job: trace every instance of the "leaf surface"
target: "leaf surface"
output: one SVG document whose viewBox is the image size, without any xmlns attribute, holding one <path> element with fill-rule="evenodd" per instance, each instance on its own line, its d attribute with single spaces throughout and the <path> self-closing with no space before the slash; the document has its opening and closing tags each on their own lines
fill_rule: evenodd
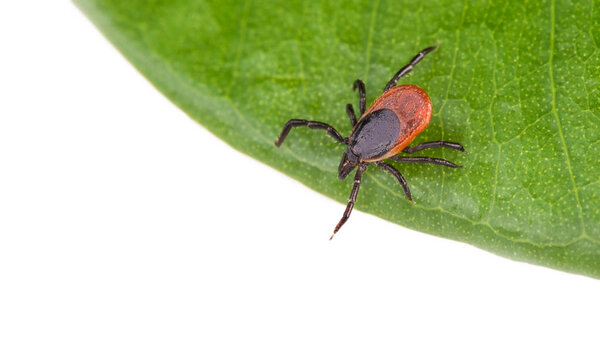
<svg viewBox="0 0 600 337">
<path fill-rule="evenodd" d="M 394 164 L 407 179 L 417 205 L 409 204 L 395 178 L 371 166 L 364 175 L 356 208 L 412 229 L 468 243 L 506 257 L 600 278 L 600 51 L 600 11 L 596 0 L 571 2 L 543 1 L 516 2 L 435 0 L 379 1 L 320 1 L 80 0 L 74 1 L 122 53 L 145 75 L 154 85 L 194 119 L 235 148 L 274 167 L 319 192 L 345 203 L 353 180 L 338 181 L 336 170 L 344 148 L 320 131 L 295 128 L 279 150 L 273 144 L 284 123 L 291 118 L 318 120 L 334 125 L 345 136 L 351 131 L 344 105 L 351 102 L 358 111 L 358 96 L 350 87 L 357 77 L 366 82 L 368 104 L 378 97 L 389 78 L 421 49 L 440 41 L 440 48 L 425 58 L 400 84 L 414 84 L 426 89 L 433 103 L 433 117 L 428 128 L 416 138 L 415 143 L 440 139 L 463 143 L 469 154 L 443 149 L 430 149 L 418 154 L 442 157 L 467 167 L 459 170 L 424 164 Z"/>
</svg>

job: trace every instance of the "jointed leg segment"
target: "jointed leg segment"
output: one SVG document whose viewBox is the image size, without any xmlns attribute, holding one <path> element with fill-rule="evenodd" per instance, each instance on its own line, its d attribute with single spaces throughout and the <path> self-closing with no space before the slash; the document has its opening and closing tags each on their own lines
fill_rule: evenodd
<svg viewBox="0 0 600 337">
<path fill-rule="evenodd" d="M 360 117 L 365 113 L 366 109 L 366 91 L 364 82 L 358 79 L 353 83 L 353 90 L 359 89 L 359 97 L 360 97 L 359 101 Z M 347 104 L 346 109 L 348 115 L 350 119 L 352 126 L 356 125 L 357 120 L 352 104 Z"/>
<path fill-rule="evenodd" d="M 438 45 L 429 47 L 424 49 L 419 53 L 411 60 L 409 64 L 400 69 L 393 77 L 384 88 L 383 92 L 387 91 L 396 85 L 398 80 L 403 76 L 410 72 L 417 63 L 421 61 L 424 57 L 426 55 L 437 48 L 439 44 Z"/>
<path fill-rule="evenodd" d="M 407 153 L 412 153 L 426 149 L 431 148 L 436 148 L 443 147 L 461 151 L 465 152 L 464 148 L 461 144 L 452 142 L 442 141 L 433 141 L 431 142 L 427 142 L 421 143 L 413 147 L 408 147 L 402 150 L 402 152 Z"/>
<path fill-rule="evenodd" d="M 334 235 L 338 232 L 348 219 L 353 209 L 359 189 L 361 182 L 362 176 L 368 165 L 367 163 L 363 163 L 358 165 L 357 171 L 354 177 L 354 182 L 347 206 L 342 217 L 336 226 L 333 233 L 330 238 L 330 240 L 333 239 Z"/>
<path fill-rule="evenodd" d="M 409 187 L 406 181 L 400 172 L 391 165 L 388 164 L 383 162 L 377 162 L 376 165 L 380 168 L 387 171 L 393 175 L 396 178 L 403 188 L 406 196 L 408 200 L 414 203 L 411 194 Z"/>
<path fill-rule="evenodd" d="M 305 126 L 311 129 L 322 129 L 326 130 L 327 134 L 335 139 L 339 142 L 345 144 L 347 141 L 347 139 L 343 138 L 337 130 L 331 126 L 325 123 L 315 121 L 311 121 L 299 119 L 292 119 L 287 122 L 284 127 L 280 135 L 275 142 L 275 145 L 278 147 L 282 144 L 292 127 Z"/>
<path fill-rule="evenodd" d="M 365 85 L 363 81 L 359 79 L 357 79 L 353 84 L 353 90 L 359 89 L 359 93 L 360 101 L 359 99 L 360 107 L 360 112 L 361 118 L 364 113 L 365 113 L 366 109 L 366 90 Z"/>
<path fill-rule="evenodd" d="M 446 166 L 454 168 L 461 168 L 465 166 L 457 165 L 451 162 L 441 158 L 425 157 L 404 157 L 397 155 L 394 156 L 390 157 L 390 159 L 398 162 L 407 163 L 428 163 Z"/>
<path fill-rule="evenodd" d="M 356 115 L 355 114 L 352 104 L 347 104 L 346 107 L 346 111 L 350 120 L 352 127 L 357 123 Z"/>
</svg>

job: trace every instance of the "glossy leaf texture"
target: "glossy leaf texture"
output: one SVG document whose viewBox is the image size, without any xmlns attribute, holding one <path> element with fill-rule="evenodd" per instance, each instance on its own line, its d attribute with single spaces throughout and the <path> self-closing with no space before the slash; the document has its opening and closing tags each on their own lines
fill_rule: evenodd
<svg viewBox="0 0 600 337">
<path fill-rule="evenodd" d="M 368 104 L 380 95 L 389 78 L 421 49 L 440 41 L 440 48 L 425 58 L 400 84 L 415 84 L 428 91 L 434 107 L 430 125 L 414 142 L 442 140 L 464 143 L 468 154 L 445 149 L 429 149 L 421 154 L 439 157 L 467 166 L 464 170 L 424 164 L 394 164 L 408 181 L 417 205 L 409 203 L 394 177 L 372 166 L 365 174 L 356 208 L 409 228 L 468 243 L 506 257 L 600 278 L 600 6 L 596 0 L 568 1 L 391 1 L 379 0 L 330 1 L 78 0 L 74 1 L 99 29 L 155 86 L 195 120 L 236 149 L 258 159 L 326 195 L 345 204 L 353 181 L 338 181 L 336 170 L 344 148 L 321 131 L 294 129 L 279 150 L 273 144 L 284 123 L 291 118 L 312 119 L 332 124 L 346 136 L 352 130 L 344 108 L 350 102 L 358 109 L 358 95 L 350 88 L 357 77 L 366 82 Z"/>
</svg>

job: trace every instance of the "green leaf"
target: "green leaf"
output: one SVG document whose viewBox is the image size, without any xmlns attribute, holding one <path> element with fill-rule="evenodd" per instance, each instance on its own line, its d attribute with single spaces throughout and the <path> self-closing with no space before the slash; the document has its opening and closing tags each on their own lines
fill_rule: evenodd
<svg viewBox="0 0 600 337">
<path fill-rule="evenodd" d="M 420 1 L 314 1 L 90 0 L 75 0 L 77 4 L 121 52 L 165 95 L 201 124 L 235 148 L 262 161 L 326 195 L 346 203 L 353 180 L 338 181 L 336 170 L 344 148 L 321 131 L 294 129 L 279 150 L 273 144 L 284 123 L 291 118 L 319 120 L 334 125 L 345 136 L 352 130 L 344 110 L 347 102 L 357 106 L 358 96 L 350 87 L 357 77 L 366 82 L 368 104 L 374 100 L 394 73 L 424 47 L 441 42 L 440 48 L 425 58 L 400 84 L 411 83 L 426 89 L 432 99 L 434 115 L 428 128 L 414 142 L 445 140 L 463 143 L 469 154 L 443 149 L 430 149 L 422 154 L 440 157 L 467 166 L 460 170 L 434 165 L 394 164 L 408 181 L 417 205 L 408 202 L 394 177 L 373 167 L 365 173 L 356 208 L 419 231 L 466 242 L 506 257 L 600 278 L 600 9 L 596 0 L 571 2 L 545 1 Z"/>
</svg>

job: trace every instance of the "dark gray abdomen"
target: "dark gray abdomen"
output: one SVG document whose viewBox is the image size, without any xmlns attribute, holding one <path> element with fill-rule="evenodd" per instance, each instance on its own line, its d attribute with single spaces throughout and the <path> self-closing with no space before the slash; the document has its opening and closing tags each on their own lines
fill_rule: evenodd
<svg viewBox="0 0 600 337">
<path fill-rule="evenodd" d="M 399 135 L 401 129 L 401 125 L 397 116 L 392 110 L 386 109 L 380 109 L 369 114 L 359 121 L 350 136 L 349 149 L 362 160 L 369 159 L 379 158 L 392 149 Z"/>
</svg>

